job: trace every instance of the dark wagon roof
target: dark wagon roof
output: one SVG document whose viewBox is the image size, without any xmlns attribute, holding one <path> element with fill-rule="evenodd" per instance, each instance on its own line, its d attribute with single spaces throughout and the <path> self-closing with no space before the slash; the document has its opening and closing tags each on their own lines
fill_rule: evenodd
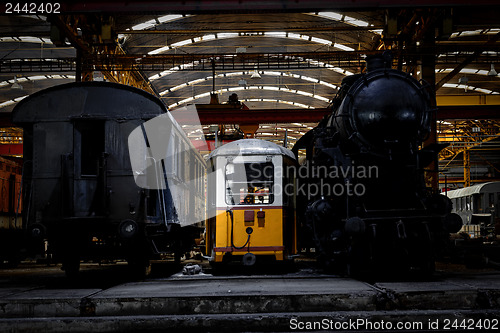
<svg viewBox="0 0 500 333">
<path fill-rule="evenodd" d="M 149 119 L 166 112 L 164 104 L 154 96 L 140 89 L 120 84 L 105 82 L 79 82 L 55 86 L 38 92 L 22 100 L 13 110 L 12 121 L 17 124 L 50 121 L 64 121 L 69 119 L 88 118 L 132 120 L 133 119 Z"/>
</svg>

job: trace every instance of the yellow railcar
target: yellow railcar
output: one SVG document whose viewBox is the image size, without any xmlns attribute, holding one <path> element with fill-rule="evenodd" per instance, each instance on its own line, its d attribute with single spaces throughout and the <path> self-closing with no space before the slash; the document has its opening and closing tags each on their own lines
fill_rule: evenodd
<svg viewBox="0 0 500 333">
<path fill-rule="evenodd" d="M 216 149 L 208 157 L 208 181 L 207 200 L 208 216 L 206 236 L 207 253 L 212 263 L 218 263 L 241 259 L 244 265 L 252 265 L 261 257 L 274 258 L 278 261 L 290 260 L 297 252 L 297 229 L 295 213 L 295 173 L 296 161 L 292 152 L 271 142 L 254 139 L 244 139 L 229 143 Z"/>
</svg>

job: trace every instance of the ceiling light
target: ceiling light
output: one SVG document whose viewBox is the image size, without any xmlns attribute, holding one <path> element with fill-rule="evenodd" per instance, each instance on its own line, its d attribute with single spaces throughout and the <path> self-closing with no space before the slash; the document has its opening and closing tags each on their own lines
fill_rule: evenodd
<svg viewBox="0 0 500 333">
<path fill-rule="evenodd" d="M 251 79 L 261 79 L 261 75 L 259 74 L 257 70 L 254 70 L 254 71 L 251 76 Z"/>
<path fill-rule="evenodd" d="M 14 78 L 14 82 L 11 87 L 11 89 L 19 90 L 23 90 L 23 89 L 22 85 L 19 84 L 17 80 L 17 79 L 16 75 Z"/>
<path fill-rule="evenodd" d="M 464 76 L 460 78 L 459 77 L 458 83 L 463 85 L 465 93 L 466 92 L 467 92 L 468 87 L 468 83 L 469 79 L 465 76 Z"/>
<path fill-rule="evenodd" d="M 458 83 L 461 84 L 467 84 L 468 82 L 468 78 L 466 76 L 462 76 L 464 77 L 459 78 Z"/>
<path fill-rule="evenodd" d="M 491 67 L 491 68 L 489 72 L 488 71 L 488 76 L 497 76 L 498 73 L 497 72 L 494 67 L 494 65 L 492 62 Z"/>
<path fill-rule="evenodd" d="M 209 132 L 212 133 L 217 133 L 219 128 L 219 126 L 217 125 L 210 125 L 209 128 Z"/>
</svg>

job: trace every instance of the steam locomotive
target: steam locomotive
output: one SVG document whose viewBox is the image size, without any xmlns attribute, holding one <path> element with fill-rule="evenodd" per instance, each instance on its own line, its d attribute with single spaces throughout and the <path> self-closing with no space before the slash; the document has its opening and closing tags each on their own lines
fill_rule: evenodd
<svg viewBox="0 0 500 333">
<path fill-rule="evenodd" d="M 451 212 L 452 206 L 450 200 L 426 185 L 425 172 L 438 172 L 431 167 L 440 149 L 438 145 L 421 147 L 430 131 L 430 124 L 435 104 L 426 86 L 408 74 L 391 68 L 392 58 L 390 54 L 367 56 L 367 73 L 352 75 L 344 78 L 341 88 L 332 102 L 332 113 L 321 121 L 318 126 L 304 135 L 292 149 L 296 156 L 305 151 L 306 157 L 298 171 L 300 182 L 298 189 L 298 215 L 305 231 L 309 234 L 318 255 L 318 260 L 328 269 L 334 269 L 351 275 L 385 273 L 404 273 L 417 272 L 428 274 L 434 270 L 435 256 L 446 247 L 450 232 L 457 232 L 462 223 L 459 216 Z"/>
</svg>

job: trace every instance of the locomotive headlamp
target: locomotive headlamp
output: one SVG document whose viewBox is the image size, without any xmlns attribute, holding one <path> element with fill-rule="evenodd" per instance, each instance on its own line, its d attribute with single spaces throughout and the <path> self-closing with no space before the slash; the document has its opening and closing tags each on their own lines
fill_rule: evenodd
<svg viewBox="0 0 500 333">
<path fill-rule="evenodd" d="M 350 219 L 349 217 L 345 223 L 344 229 L 345 231 L 348 235 L 356 235 L 363 234 L 365 231 L 365 223 L 361 218 L 357 217 L 351 217 Z"/>
<path fill-rule="evenodd" d="M 31 237 L 41 239 L 41 238 L 45 237 L 46 230 L 44 225 L 39 223 L 35 223 L 29 227 L 29 235 L 30 233 Z"/>
</svg>

